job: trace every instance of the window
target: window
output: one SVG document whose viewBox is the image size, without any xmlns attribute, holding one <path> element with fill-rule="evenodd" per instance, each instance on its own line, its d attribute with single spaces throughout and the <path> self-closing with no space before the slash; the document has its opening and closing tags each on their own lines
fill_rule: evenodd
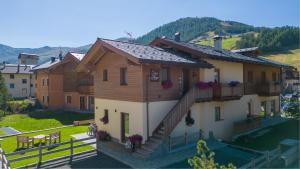
<svg viewBox="0 0 300 169">
<path fill-rule="evenodd" d="M 108 73 L 107 69 L 104 69 L 103 72 L 103 81 L 108 81 Z"/>
<path fill-rule="evenodd" d="M 261 104 L 261 115 L 264 116 L 266 115 L 266 101 L 262 101 Z"/>
<path fill-rule="evenodd" d="M 30 84 L 30 87 L 33 87 L 33 84 Z"/>
<path fill-rule="evenodd" d="M 27 79 L 22 79 L 22 84 L 27 84 Z"/>
<path fill-rule="evenodd" d="M 14 79 L 14 74 L 10 74 L 10 79 Z"/>
<path fill-rule="evenodd" d="M 50 99 L 48 95 L 47 98 L 47 103 L 49 103 Z"/>
<path fill-rule="evenodd" d="M 220 107 L 215 107 L 215 121 L 221 121 L 222 119 L 221 118 L 221 114 Z"/>
<path fill-rule="evenodd" d="M 30 79 L 32 79 L 32 75 L 30 75 Z"/>
<path fill-rule="evenodd" d="M 266 72 L 261 72 L 261 83 L 266 83 Z"/>
<path fill-rule="evenodd" d="M 274 116 L 276 112 L 275 111 L 275 100 L 271 100 L 271 116 Z"/>
<path fill-rule="evenodd" d="M 124 124 L 125 122 L 124 126 L 125 124 L 124 128 L 125 132 L 125 136 L 128 137 L 129 135 L 129 114 L 125 114 L 124 121 L 125 119 Z"/>
<path fill-rule="evenodd" d="M 108 109 L 104 109 L 104 117 L 108 117 L 107 118 L 109 122 L 109 118 Z"/>
<path fill-rule="evenodd" d="M 72 97 L 71 96 L 67 96 L 66 99 L 67 104 L 71 104 L 71 101 Z"/>
<path fill-rule="evenodd" d="M 128 79 L 127 68 L 121 68 L 120 71 L 120 84 L 123 85 L 127 85 L 128 84 L 127 81 Z"/>
<path fill-rule="evenodd" d="M 277 80 L 276 77 L 277 79 L 276 72 L 273 72 L 272 75 L 272 80 L 273 82 Z"/>
<path fill-rule="evenodd" d="M 45 79 L 42 79 L 42 86 L 45 86 Z"/>
<path fill-rule="evenodd" d="M 248 71 L 248 78 L 247 82 L 249 83 L 253 83 L 253 72 L 252 71 Z"/>
<path fill-rule="evenodd" d="M 220 69 L 215 69 L 214 82 L 219 83 L 220 83 Z"/>
<path fill-rule="evenodd" d="M 13 88 L 11 89 L 15 88 L 15 87 L 14 83 L 10 83 L 10 88 Z"/>
<path fill-rule="evenodd" d="M 164 68 L 162 68 L 161 73 L 161 80 L 164 81 L 170 80 L 170 69 L 166 67 Z"/>
<path fill-rule="evenodd" d="M 47 79 L 47 86 L 49 86 L 49 79 Z"/>
</svg>

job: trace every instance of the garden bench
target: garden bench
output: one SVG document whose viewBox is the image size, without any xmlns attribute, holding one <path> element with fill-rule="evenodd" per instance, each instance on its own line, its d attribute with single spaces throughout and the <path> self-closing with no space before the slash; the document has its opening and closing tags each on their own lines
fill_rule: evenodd
<svg viewBox="0 0 300 169">
<path fill-rule="evenodd" d="M 50 146 L 52 143 L 56 143 L 58 141 L 60 144 L 61 140 L 61 132 L 59 131 L 57 132 L 52 133 L 45 137 L 46 143 L 49 143 Z"/>
<path fill-rule="evenodd" d="M 32 137 L 26 136 L 18 136 L 16 137 L 17 139 L 17 148 L 21 147 L 20 146 L 20 144 L 22 144 L 22 148 L 24 148 L 25 144 L 28 149 L 30 145 L 33 147 L 34 147 L 34 139 Z"/>
</svg>

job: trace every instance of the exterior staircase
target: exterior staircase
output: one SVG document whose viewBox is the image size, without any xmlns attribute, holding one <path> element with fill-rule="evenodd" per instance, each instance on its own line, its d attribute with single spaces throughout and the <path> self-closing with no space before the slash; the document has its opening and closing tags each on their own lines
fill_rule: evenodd
<svg viewBox="0 0 300 169">
<path fill-rule="evenodd" d="M 134 154 L 134 156 L 144 159 L 148 158 L 151 154 L 155 152 L 158 147 L 164 142 L 165 138 L 166 138 L 170 135 L 173 130 L 182 119 L 188 112 L 191 106 L 197 101 L 199 102 L 204 101 L 211 100 L 213 96 L 213 93 L 212 88 L 204 89 L 200 89 L 195 86 L 194 86 L 183 96 L 167 114 L 160 124 L 158 126 L 156 130 L 154 130 L 153 134 L 145 143 L 141 148 L 136 150 Z"/>
</svg>

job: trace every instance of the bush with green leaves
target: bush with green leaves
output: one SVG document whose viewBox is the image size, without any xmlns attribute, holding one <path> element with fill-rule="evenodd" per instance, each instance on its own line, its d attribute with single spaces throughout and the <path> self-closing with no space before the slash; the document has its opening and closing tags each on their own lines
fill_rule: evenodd
<svg viewBox="0 0 300 169">
<path fill-rule="evenodd" d="M 7 102 L 9 99 L 9 95 L 5 84 L 4 77 L 3 79 L 2 75 L 0 71 L 0 109 L 5 110 L 7 109 Z"/>
<path fill-rule="evenodd" d="M 199 140 L 197 144 L 197 153 L 193 158 L 189 159 L 188 160 L 189 165 L 195 169 L 232 169 L 236 169 L 236 167 L 232 164 L 231 163 L 227 165 L 219 165 L 214 159 L 214 152 L 210 151 L 210 150 L 207 146 L 206 142 L 203 140 Z"/>
<path fill-rule="evenodd" d="M 8 111 L 15 113 L 19 113 L 27 111 L 32 111 L 33 109 L 33 102 L 30 100 L 27 99 L 23 100 L 18 100 L 12 101 L 8 101 Z"/>
</svg>

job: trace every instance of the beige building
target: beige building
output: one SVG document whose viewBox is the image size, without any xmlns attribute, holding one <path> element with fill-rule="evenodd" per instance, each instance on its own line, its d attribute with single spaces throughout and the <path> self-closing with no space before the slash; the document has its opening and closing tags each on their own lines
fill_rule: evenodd
<svg viewBox="0 0 300 169">
<path fill-rule="evenodd" d="M 92 72 L 94 77 L 95 105 L 95 121 L 99 129 L 107 131 L 117 143 L 124 144 L 131 135 L 137 134 L 142 135 L 144 146 L 136 152 L 144 156 L 151 154 L 167 137 L 183 137 L 201 131 L 202 137 L 207 138 L 212 135 L 216 138 L 230 140 L 232 136 L 259 127 L 261 116 L 274 116 L 279 114 L 280 108 L 279 96 L 281 89 L 281 69 L 283 65 L 269 61 L 259 57 L 250 57 L 222 49 L 220 45 L 213 47 L 205 46 L 182 42 L 177 36 L 176 40 L 157 38 L 149 45 L 141 45 L 127 42 L 123 42 L 104 39 L 98 39 L 90 49 L 77 68 L 78 71 Z M 104 117 L 109 122 L 103 122 Z M 246 119 L 252 123 L 245 123 Z"/>
<path fill-rule="evenodd" d="M 32 69 L 33 65 L 10 64 L 5 64 L 0 67 L 0 70 L 4 78 L 9 94 L 14 98 L 26 98 L 34 96 L 35 90 L 35 78 L 34 80 Z"/>
<path fill-rule="evenodd" d="M 26 65 L 36 65 L 38 64 L 39 56 L 38 56 L 35 54 L 24 53 L 20 53 L 18 57 L 19 64 Z"/>
</svg>

